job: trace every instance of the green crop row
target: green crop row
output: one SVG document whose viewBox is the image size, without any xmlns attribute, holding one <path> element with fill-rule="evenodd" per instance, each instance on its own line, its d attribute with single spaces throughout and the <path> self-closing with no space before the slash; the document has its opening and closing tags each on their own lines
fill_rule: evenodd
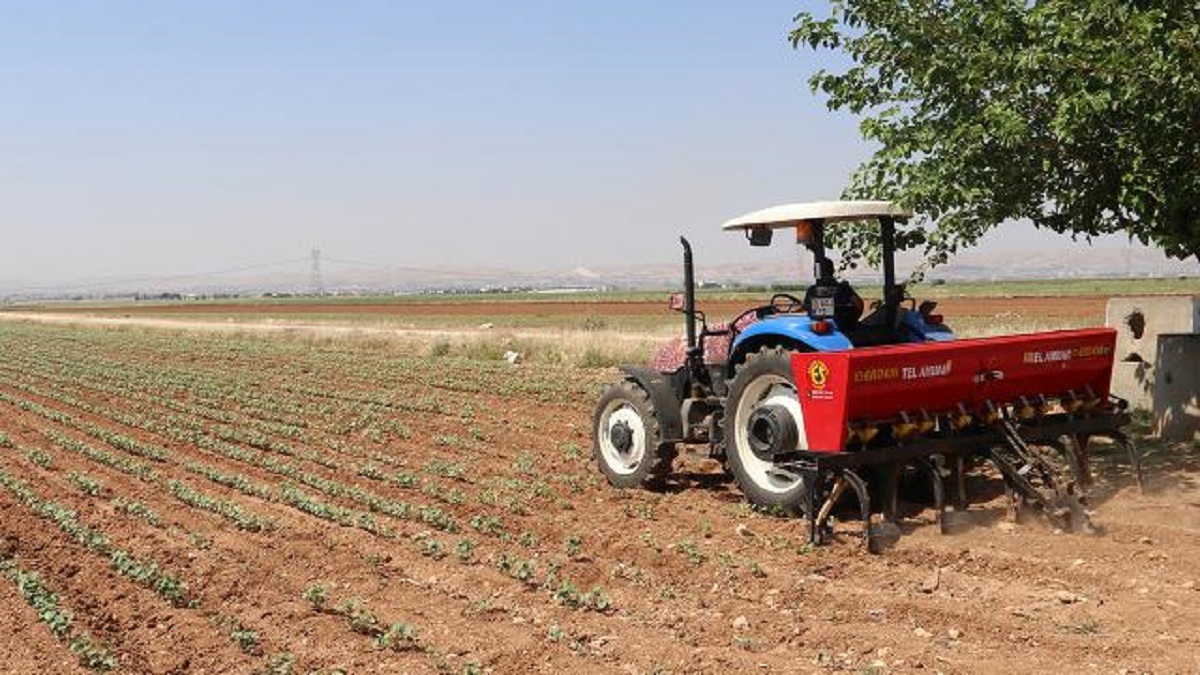
<svg viewBox="0 0 1200 675">
<path fill-rule="evenodd" d="M 95 641 L 87 631 L 76 626 L 71 612 L 60 605 L 60 597 L 49 589 L 38 574 L 23 569 L 10 559 L 0 557 L 0 575 L 14 584 L 22 597 L 37 613 L 40 621 L 46 624 L 56 638 L 65 644 L 83 666 L 97 672 L 106 672 L 114 669 L 117 664 L 109 649 L 105 646 Z"/>
<path fill-rule="evenodd" d="M 171 480 L 168 485 L 172 494 L 181 501 L 190 506 L 206 510 L 217 514 L 234 524 L 238 529 L 253 532 L 257 532 L 275 528 L 275 523 L 270 520 L 248 512 L 236 504 L 230 501 L 214 497 L 196 490 L 179 480 Z"/>
<path fill-rule="evenodd" d="M 24 483 L 4 470 L 0 470 L 0 484 L 24 504 L 43 518 L 55 524 L 73 540 L 90 551 L 109 559 L 111 567 L 120 574 L 152 590 L 178 607 L 194 606 L 197 602 L 189 597 L 186 585 L 175 576 L 164 572 L 157 563 L 139 558 L 114 546 L 106 535 L 80 522 L 77 513 L 56 502 L 42 499 Z"/>
</svg>

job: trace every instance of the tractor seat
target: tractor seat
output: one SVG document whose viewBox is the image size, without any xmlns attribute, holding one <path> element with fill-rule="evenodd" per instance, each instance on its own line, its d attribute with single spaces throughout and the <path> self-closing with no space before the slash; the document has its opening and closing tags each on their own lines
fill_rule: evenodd
<svg viewBox="0 0 1200 675">
<path fill-rule="evenodd" d="M 908 343 L 908 332 L 903 321 L 903 316 L 907 309 L 902 307 L 897 308 L 897 314 L 895 324 L 891 326 L 886 325 L 886 311 L 882 304 L 856 324 L 854 329 L 846 331 L 848 339 L 857 347 L 864 347 Z"/>
<path fill-rule="evenodd" d="M 703 359 L 706 364 L 718 364 L 727 362 L 734 334 L 744 330 L 759 319 L 755 312 L 749 312 L 736 321 L 732 331 L 730 322 L 719 322 L 708 327 L 703 339 L 704 353 Z M 680 336 L 671 339 L 661 346 L 652 357 L 651 366 L 657 371 L 663 373 L 675 372 L 684 366 L 687 360 L 687 350 L 685 338 Z"/>
</svg>

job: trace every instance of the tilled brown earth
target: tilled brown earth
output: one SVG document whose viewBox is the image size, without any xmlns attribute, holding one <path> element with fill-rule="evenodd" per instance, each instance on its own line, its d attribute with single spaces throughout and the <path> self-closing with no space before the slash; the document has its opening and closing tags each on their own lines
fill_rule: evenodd
<svg viewBox="0 0 1200 675">
<path fill-rule="evenodd" d="M 0 587 L 0 634 L 5 638 L 0 643 L 0 657 L 4 664 L 4 672 L 50 672 L 76 675 L 89 672 L 78 664 L 74 655 L 63 649 L 44 625 L 39 624 L 38 613 L 23 600 L 16 587 L 4 582 Z"/>
<path fill-rule="evenodd" d="M 79 629 L 107 648 L 119 672 L 574 672 L 1193 672 L 1200 668 L 1200 469 L 1193 446 L 1160 450 L 1147 461 L 1147 494 L 1138 493 L 1121 462 L 1099 456 L 1093 520 L 1104 530 L 1094 537 L 1056 533 L 1036 517 L 1009 524 L 998 496 L 972 507 L 972 527 L 957 535 L 938 535 L 930 512 L 911 508 L 900 543 L 882 556 L 862 553 L 848 525 L 839 544 L 807 548 L 803 523 L 751 512 L 712 461 L 688 452 L 676 462 L 676 478 L 664 492 L 619 492 L 604 485 L 588 458 L 591 401 L 610 371 L 401 357 L 360 346 L 0 324 L 0 479 L 0 557 L 40 576 Z M 82 672 L 67 640 L 58 638 L 7 578 L 0 583 L 0 657 L 4 672 Z M 116 549 L 185 584 L 185 601 L 172 600 L 154 583 L 117 569 Z M 201 493 L 221 511 L 190 505 L 177 496 L 180 484 Z M 971 485 L 978 496 L 998 493 L 982 475 Z M 48 504 L 76 513 L 74 520 L 56 521 Z M 103 545 L 80 534 L 79 524 L 106 537 Z"/>
</svg>

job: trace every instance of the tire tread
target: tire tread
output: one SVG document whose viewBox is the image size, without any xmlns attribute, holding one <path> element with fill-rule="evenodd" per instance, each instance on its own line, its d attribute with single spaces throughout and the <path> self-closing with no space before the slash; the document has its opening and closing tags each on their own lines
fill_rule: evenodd
<svg viewBox="0 0 1200 675">
<path fill-rule="evenodd" d="M 601 471 L 613 486 L 621 488 L 639 487 L 645 489 L 660 489 L 667 483 L 677 451 L 675 444 L 661 442 L 661 428 L 656 408 L 648 392 L 634 380 L 626 379 L 608 386 L 600 398 L 593 417 L 593 455 Z M 599 444 L 599 427 L 600 415 L 605 405 L 612 397 L 618 395 L 633 403 L 643 418 L 647 436 L 646 454 L 637 471 L 622 477 L 621 484 L 614 482 L 614 476 L 605 470 L 606 465 Z"/>
<path fill-rule="evenodd" d="M 738 470 L 734 459 L 736 448 L 731 447 L 736 437 L 733 427 L 736 419 L 736 409 L 732 394 L 740 383 L 739 376 L 747 369 L 764 360 L 779 359 L 787 359 L 793 351 L 784 347 L 768 345 L 747 353 L 744 361 L 736 366 L 730 387 L 731 396 L 727 401 L 727 407 L 722 419 L 723 450 L 725 470 L 732 475 L 739 488 L 749 501 L 757 506 L 772 508 L 779 508 L 792 515 L 802 515 L 809 507 L 807 494 L 802 495 L 800 499 L 783 503 L 773 496 L 760 496 L 760 490 L 742 471 Z"/>
</svg>

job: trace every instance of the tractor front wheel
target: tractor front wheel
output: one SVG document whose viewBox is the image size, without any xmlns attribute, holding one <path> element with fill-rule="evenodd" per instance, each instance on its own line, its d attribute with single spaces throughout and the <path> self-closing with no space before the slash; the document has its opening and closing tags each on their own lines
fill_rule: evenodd
<svg viewBox="0 0 1200 675">
<path fill-rule="evenodd" d="M 593 418 L 594 445 L 593 454 L 601 470 L 610 484 L 619 488 L 649 488 L 660 487 L 669 475 L 675 452 L 674 444 L 662 442 L 656 411 L 649 395 L 642 387 L 633 381 L 626 380 L 609 386 L 598 401 Z"/>
<path fill-rule="evenodd" d="M 726 463 L 743 493 L 751 503 L 759 506 L 780 509 L 792 515 L 807 513 L 811 509 L 809 487 L 801 474 L 778 467 L 772 458 L 776 452 L 807 448 L 803 416 L 791 370 L 791 352 L 780 347 L 770 347 L 750 354 L 737 369 L 729 389 L 726 412 L 723 419 Z"/>
</svg>

